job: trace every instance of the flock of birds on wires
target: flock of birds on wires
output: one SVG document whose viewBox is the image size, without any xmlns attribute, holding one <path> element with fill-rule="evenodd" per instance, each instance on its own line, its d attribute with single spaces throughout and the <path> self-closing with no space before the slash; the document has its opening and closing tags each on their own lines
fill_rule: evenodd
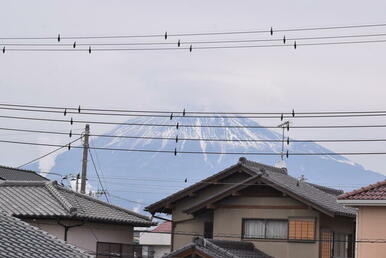
<svg viewBox="0 0 386 258">
<path fill-rule="evenodd" d="M 2 46 L 2 53 L 11 52 L 61 52 L 78 51 L 91 53 L 97 51 L 158 51 L 183 50 L 191 52 L 195 50 L 258 48 L 290 47 L 295 49 L 305 46 L 342 45 L 384 43 L 386 42 L 386 33 L 378 30 L 386 27 L 386 24 L 378 23 L 380 24 L 367 24 L 336 26 L 302 27 L 288 28 L 278 28 L 272 27 L 260 30 L 221 31 L 186 33 L 171 33 L 167 31 L 163 33 L 147 34 L 114 35 L 82 36 L 70 36 L 59 34 L 52 36 L 22 36 L 16 37 L 6 36 L 0 37 L 0 46 Z M 325 34 L 325 32 L 334 32 L 334 34 Z M 307 33 L 315 33 L 310 35 Z"/>
</svg>

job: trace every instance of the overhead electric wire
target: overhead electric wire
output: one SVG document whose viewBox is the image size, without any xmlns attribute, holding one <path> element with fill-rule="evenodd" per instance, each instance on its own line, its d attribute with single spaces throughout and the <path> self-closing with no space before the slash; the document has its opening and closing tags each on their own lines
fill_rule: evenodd
<svg viewBox="0 0 386 258">
<path fill-rule="evenodd" d="M 97 121 L 87 120 L 63 119 L 42 118 L 34 117 L 14 116 L 10 116 L 0 115 L 0 118 L 11 119 L 28 120 L 35 121 L 56 122 L 67 123 L 74 124 L 72 123 L 89 124 L 117 125 L 136 126 L 159 127 L 164 127 L 185 128 L 244 128 L 257 129 L 261 128 L 270 129 L 281 129 L 281 127 L 275 126 L 246 125 L 205 125 L 181 124 L 177 123 L 173 124 L 149 123 L 137 123 L 117 122 Z M 343 129 L 352 128 L 385 128 L 386 124 L 372 124 L 360 125 L 303 125 L 291 126 L 288 128 L 295 129 L 332 129 L 345 128 Z"/>
<path fill-rule="evenodd" d="M 228 116 L 212 114 L 214 115 L 190 115 L 185 113 L 185 115 L 180 114 L 175 114 L 172 112 L 169 114 L 151 114 L 145 113 L 141 114 L 137 113 L 132 114 L 130 113 L 94 112 L 83 111 L 81 112 L 76 111 L 66 110 L 66 115 L 74 114 L 79 115 L 94 115 L 111 116 L 134 117 L 148 117 L 169 118 L 171 117 L 171 113 L 173 113 L 172 118 L 180 118 L 184 117 L 189 118 L 233 118 L 244 119 L 251 118 L 274 119 L 278 119 L 282 116 L 266 115 L 244 115 L 236 116 L 234 115 Z M 283 119 L 286 118 L 328 118 L 351 117 L 379 117 L 386 116 L 386 111 L 383 113 L 374 113 L 348 114 L 338 114 L 306 115 L 302 115 L 302 114 L 294 116 L 290 115 L 283 115 Z M 35 112 L 60 114 L 64 114 L 64 109 L 60 110 L 28 108 L 2 107 L 0 104 L 0 110 L 22 111 L 25 112 Z"/>
<path fill-rule="evenodd" d="M 91 48 L 91 45 L 87 48 L 47 48 L 9 48 L 4 51 L 19 52 L 87 52 L 89 53 L 97 51 L 98 52 L 121 51 L 180 51 L 184 50 L 192 52 L 192 44 L 188 47 L 163 47 L 141 48 Z M 338 45 L 367 44 L 376 43 L 385 43 L 386 39 L 382 40 L 374 40 L 352 41 L 326 42 L 304 43 L 297 42 L 296 45 L 290 44 L 280 44 L 258 45 L 243 45 L 221 46 L 195 46 L 193 50 L 203 50 L 226 49 L 237 49 L 260 48 L 274 48 L 289 47 L 294 48 L 304 46 L 315 46 Z"/>
<path fill-rule="evenodd" d="M 283 42 L 283 38 L 268 38 L 266 39 L 243 39 L 231 40 L 191 41 L 180 41 L 180 45 L 188 45 L 192 44 L 196 45 L 205 44 L 217 44 L 240 43 L 263 42 Z M 386 33 L 376 33 L 372 34 L 365 34 L 343 35 L 322 36 L 308 37 L 290 37 L 286 38 L 286 41 L 313 40 L 335 39 L 350 38 L 358 38 L 377 37 L 381 37 L 386 36 Z M 161 42 L 133 42 L 103 43 L 95 42 L 81 43 L 77 43 L 76 46 L 134 46 L 160 45 L 175 45 L 178 43 L 174 42 L 163 41 Z M 43 47 L 63 47 L 67 46 L 73 48 L 73 43 L 2 43 L 1 46 L 29 46 L 36 47 L 34 46 Z"/>
<path fill-rule="evenodd" d="M 252 34 L 271 33 L 271 31 L 276 33 L 279 32 L 292 32 L 307 31 L 330 30 L 352 29 L 361 28 L 367 28 L 386 27 L 386 23 L 375 23 L 371 24 L 344 25 L 334 26 L 327 26 L 305 27 L 300 27 L 277 29 L 272 27 L 270 28 L 258 30 L 250 30 L 228 31 L 203 32 L 185 33 L 167 33 L 167 37 L 197 36 L 204 36 L 227 35 Z M 165 37 L 165 33 L 156 33 L 152 34 L 110 35 L 104 35 L 82 36 L 67 36 L 63 35 L 48 36 L 36 36 L 10 37 L 4 36 L 0 37 L 0 40 L 58 40 L 58 36 L 60 36 L 60 40 L 91 39 L 106 39 L 129 38 L 150 38 Z"/>
<path fill-rule="evenodd" d="M 91 159 L 94 169 L 98 179 L 98 181 L 102 189 L 102 193 L 104 194 L 106 199 L 108 203 L 111 203 L 108 196 L 107 191 L 107 190 L 103 185 L 103 184 L 99 175 L 99 173 L 94 160 L 92 153 L 90 149 L 88 149 Z"/>
<path fill-rule="evenodd" d="M 21 168 L 32 163 L 37 161 L 54 153 L 62 149 L 67 147 L 71 144 L 77 141 L 82 138 L 82 136 L 78 138 L 65 145 L 60 146 L 57 148 L 45 154 L 34 159 L 19 166 L 16 168 Z"/>
<path fill-rule="evenodd" d="M 171 114 L 171 113 L 178 114 L 183 114 L 183 111 L 179 110 L 148 110 L 128 109 L 124 109 L 90 108 L 86 108 L 82 107 L 80 114 L 84 111 L 93 111 L 114 112 L 118 112 L 122 113 L 126 112 L 133 113 L 144 113 Z M 292 112 L 235 112 L 213 111 L 185 111 L 185 114 L 202 114 L 239 115 L 276 115 L 280 116 L 281 114 L 286 115 L 292 115 Z M 297 111 L 295 115 L 302 114 L 359 114 L 386 113 L 386 110 L 365 110 L 367 111 L 360 110 L 355 111 Z M 64 110 L 68 110 L 78 111 L 79 107 L 63 106 L 57 106 L 35 105 L 18 104 L 6 103 L 0 103 L 0 106 L 23 107 L 30 108 L 53 109 L 61 110 L 62 114 Z"/>
<path fill-rule="evenodd" d="M 194 151 L 172 150 L 165 150 L 143 149 L 137 149 L 119 148 L 101 147 L 97 147 L 93 146 L 88 148 L 93 149 L 99 150 L 120 151 L 135 152 L 158 153 L 165 153 L 177 155 L 178 154 L 197 154 L 220 155 L 236 155 L 273 156 L 280 156 L 285 155 L 285 153 L 279 152 L 233 152 L 211 151 Z M 326 155 L 326 156 L 349 155 L 386 155 L 386 151 L 381 151 L 377 152 L 309 152 L 311 153 L 303 152 L 288 152 L 288 156 L 321 156 Z M 0 140 L 0 142 L 5 143 L 14 144 L 29 145 L 42 146 L 61 147 L 64 145 L 55 144 L 30 142 L 20 141 Z M 73 148 L 82 149 L 84 146 L 70 146 Z"/>
<path fill-rule="evenodd" d="M 197 138 L 179 137 L 178 141 L 198 141 L 221 142 L 276 142 L 280 143 L 283 142 L 283 139 L 232 139 L 210 138 Z M 284 142 L 287 142 L 287 140 L 291 143 L 308 142 L 332 142 L 336 143 L 343 142 L 386 142 L 386 138 L 374 138 L 372 139 L 285 139 Z M 160 140 L 176 141 L 175 137 L 137 136 L 121 135 L 99 134 L 90 134 L 91 137 L 113 138 L 134 139 Z M 16 128 L 6 128 L 0 127 L 0 130 L 11 131 L 23 132 L 30 133 L 49 134 L 62 135 L 69 135 L 69 132 L 50 131 L 42 130 L 22 129 Z M 82 136 L 82 134 L 73 132 L 72 133 L 73 136 Z"/>
</svg>

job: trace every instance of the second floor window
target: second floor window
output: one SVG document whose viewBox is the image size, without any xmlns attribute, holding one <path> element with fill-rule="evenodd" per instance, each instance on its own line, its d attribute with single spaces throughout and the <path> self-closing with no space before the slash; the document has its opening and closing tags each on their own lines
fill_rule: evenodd
<svg viewBox="0 0 386 258">
<path fill-rule="evenodd" d="M 288 220 L 262 219 L 245 219 L 243 224 L 243 238 L 250 238 L 283 239 L 288 239 Z"/>
</svg>

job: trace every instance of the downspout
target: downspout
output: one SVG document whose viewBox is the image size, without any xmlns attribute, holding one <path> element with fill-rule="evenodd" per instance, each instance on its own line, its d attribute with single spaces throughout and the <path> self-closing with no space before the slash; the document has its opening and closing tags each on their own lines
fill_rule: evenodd
<svg viewBox="0 0 386 258">
<path fill-rule="evenodd" d="M 73 225 L 69 225 L 63 224 L 59 219 L 57 222 L 60 226 L 64 227 L 64 241 L 68 242 L 67 241 L 68 235 L 68 230 L 75 227 L 83 226 L 85 223 L 83 220 L 82 223 Z"/>
</svg>

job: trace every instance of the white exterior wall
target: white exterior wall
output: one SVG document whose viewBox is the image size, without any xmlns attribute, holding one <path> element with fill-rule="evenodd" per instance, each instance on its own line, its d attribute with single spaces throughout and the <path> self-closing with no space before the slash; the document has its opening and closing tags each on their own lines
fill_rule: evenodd
<svg viewBox="0 0 386 258">
<path fill-rule="evenodd" d="M 86 222 L 84 225 L 75 227 L 69 229 L 67 235 L 67 243 L 72 244 L 87 251 L 94 253 L 96 252 L 96 246 L 97 242 L 106 242 L 127 244 L 131 244 L 133 241 L 133 226 L 108 224 L 100 223 Z M 60 225 L 54 220 L 48 220 L 23 220 L 28 223 L 41 229 L 63 240 L 64 240 L 64 227 Z M 64 224 L 69 225 L 76 225 L 82 223 L 79 221 L 60 221 Z"/>
<path fill-rule="evenodd" d="M 155 252 L 154 254 L 154 258 L 160 258 L 164 255 L 171 252 L 171 234 L 163 233 L 151 233 L 141 232 L 140 235 L 139 241 L 140 245 L 146 245 L 153 246 Z"/>
</svg>

